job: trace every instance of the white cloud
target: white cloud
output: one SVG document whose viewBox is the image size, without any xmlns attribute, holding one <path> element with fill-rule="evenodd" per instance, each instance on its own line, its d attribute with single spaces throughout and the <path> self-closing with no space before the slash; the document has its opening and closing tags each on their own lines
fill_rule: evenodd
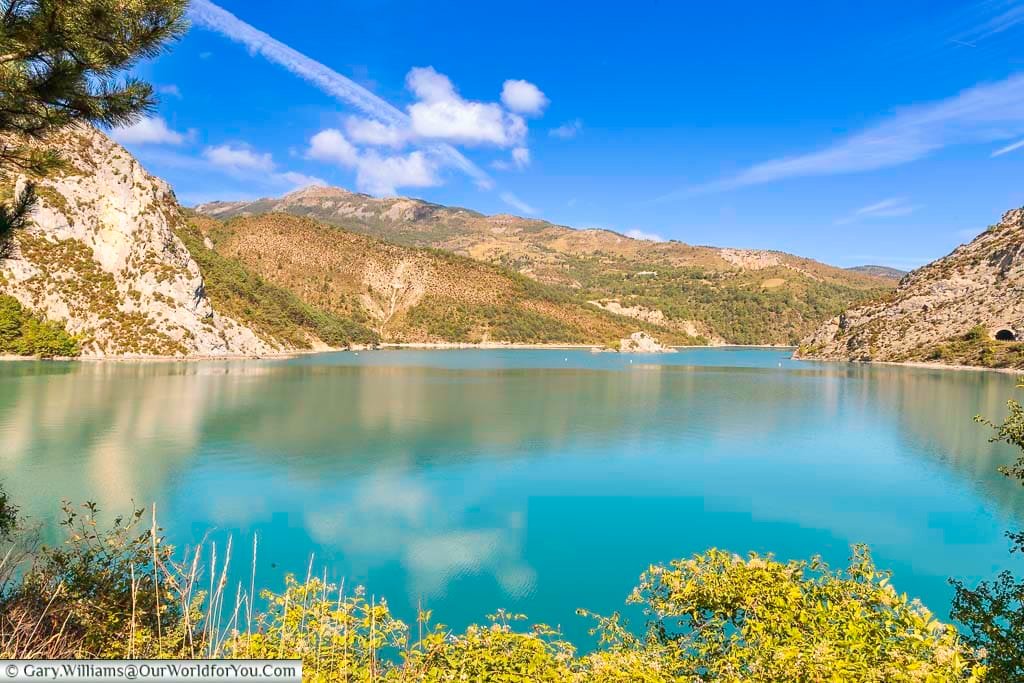
<svg viewBox="0 0 1024 683">
<path fill-rule="evenodd" d="M 625 233 L 626 236 L 634 239 L 655 242 L 664 242 L 665 240 L 663 237 L 657 234 L 643 231 L 639 229 L 632 229 Z"/>
<path fill-rule="evenodd" d="M 260 153 L 245 145 L 224 144 L 205 148 L 201 154 L 208 165 L 219 169 L 229 175 L 251 182 L 257 182 L 268 185 L 285 187 L 292 189 L 313 185 L 326 186 L 327 182 L 321 178 L 293 171 L 279 171 L 270 153 Z"/>
<path fill-rule="evenodd" d="M 321 178 L 304 174 L 297 172 L 288 171 L 276 175 L 276 177 L 290 184 L 295 188 L 302 188 L 312 186 L 318 186 L 323 187 L 328 186 L 327 181 Z"/>
<path fill-rule="evenodd" d="M 437 164 L 421 151 L 414 151 L 406 155 L 383 156 L 374 150 L 359 151 L 338 129 L 325 129 L 312 137 L 306 154 L 307 158 L 335 164 L 356 171 L 356 181 L 358 190 L 377 195 L 395 195 L 398 187 L 427 187 L 439 184 Z"/>
<path fill-rule="evenodd" d="M 239 170 L 249 170 L 267 172 L 274 171 L 275 165 L 269 152 L 261 154 L 253 151 L 246 147 L 236 146 L 228 144 L 205 148 L 202 155 L 213 165 L 225 168 Z"/>
<path fill-rule="evenodd" d="M 1024 5 L 1017 5 L 975 27 L 959 37 L 968 40 L 978 41 L 1006 31 L 1024 22 Z"/>
<path fill-rule="evenodd" d="M 525 147 L 517 147 L 512 150 L 510 160 L 497 160 L 491 163 L 493 168 L 505 171 L 514 169 L 522 170 L 529 166 L 531 161 L 531 157 L 529 149 Z"/>
<path fill-rule="evenodd" d="M 110 134 L 113 139 L 122 144 L 160 144 L 181 145 L 186 139 L 186 135 L 170 129 L 164 119 L 159 117 L 143 117 L 127 127 L 111 129 Z"/>
<path fill-rule="evenodd" d="M 439 73 L 431 67 L 413 67 L 406 77 L 406 85 L 418 99 L 428 103 L 443 102 L 458 98 L 455 88 L 448 77 Z"/>
<path fill-rule="evenodd" d="M 525 147 L 518 147 L 512 150 L 512 159 L 516 166 L 520 169 L 526 168 L 531 163 L 531 158 L 529 149 Z"/>
<path fill-rule="evenodd" d="M 189 16 L 193 23 L 217 32 L 247 47 L 251 54 L 258 54 L 312 84 L 323 92 L 354 107 L 382 123 L 404 130 L 410 128 L 409 116 L 357 83 L 286 45 L 241 20 L 208 0 L 193 0 L 189 7 Z M 424 151 L 444 164 L 458 169 L 471 177 L 481 186 L 489 186 L 492 182 L 488 175 L 449 144 L 435 143 L 427 146 Z"/>
<path fill-rule="evenodd" d="M 174 84 L 167 84 L 165 85 L 160 85 L 156 87 L 156 91 L 161 94 L 169 95 L 180 99 L 182 98 L 182 94 L 178 86 Z"/>
<path fill-rule="evenodd" d="M 409 133 L 395 126 L 382 123 L 375 120 L 351 116 L 346 119 L 346 132 L 351 140 L 360 144 L 380 146 L 401 147 L 408 141 Z"/>
<path fill-rule="evenodd" d="M 500 194 L 500 199 L 508 205 L 525 214 L 534 214 L 538 212 L 535 209 L 520 199 L 510 192 L 504 192 Z"/>
<path fill-rule="evenodd" d="M 269 173 L 264 160 L 271 155 L 253 152 L 247 145 L 223 145 L 205 149 L 201 155 L 187 154 L 164 147 L 141 147 L 136 154 L 144 164 L 153 164 L 188 172 L 195 182 L 204 185 L 202 192 L 187 192 L 190 202 L 210 201 L 230 196 L 236 199 L 254 198 L 266 195 L 267 190 L 290 190 L 311 185 L 328 185 L 322 178 L 293 171 L 279 171 L 271 158 Z M 245 189 L 240 192 L 238 187 L 221 185 L 217 180 L 223 177 L 227 177 L 241 183 Z M 248 153 L 252 159 L 233 153 L 240 150 Z M 211 153 L 219 163 L 215 163 L 206 152 L 211 150 L 220 150 Z M 259 193 L 253 192 L 254 188 L 260 188 Z"/>
<path fill-rule="evenodd" d="M 526 124 L 521 116 L 507 112 L 499 104 L 468 101 L 459 96 L 448 77 L 435 71 L 432 67 L 415 67 L 408 73 L 406 81 L 409 88 L 420 100 L 409 107 L 412 129 L 415 134 L 423 138 L 443 140 L 468 145 L 490 144 L 501 147 L 517 146 L 526 136 Z"/>
<path fill-rule="evenodd" d="M 549 130 L 549 136 L 565 139 L 570 139 L 575 137 L 582 131 L 583 123 L 581 119 L 575 119 L 557 127 Z"/>
<path fill-rule="evenodd" d="M 357 164 L 357 184 L 360 190 L 377 195 L 395 195 L 398 187 L 425 187 L 436 186 L 440 182 L 434 164 L 420 151 L 414 151 L 406 155 L 382 156 L 371 149 L 360 157 Z"/>
<path fill-rule="evenodd" d="M 1001 148 L 993 152 L 990 156 L 993 158 L 1000 156 L 1024 147 L 1024 139 L 1019 141 L 1011 144 Z"/>
<path fill-rule="evenodd" d="M 1024 74 L 1018 74 L 1001 81 L 975 86 L 947 99 L 902 110 L 878 124 L 816 152 L 771 160 L 754 165 L 732 177 L 673 193 L 661 199 L 671 199 L 700 193 L 726 190 L 800 177 L 832 175 L 862 172 L 896 166 L 915 161 L 950 145 L 993 142 L 1019 136 L 1024 132 Z"/>
<path fill-rule="evenodd" d="M 310 145 L 306 157 L 313 159 L 333 163 L 348 167 L 354 167 L 358 160 L 358 151 L 338 129 L 325 129 L 314 135 L 310 140 Z"/>
<path fill-rule="evenodd" d="M 550 101 L 536 85 L 524 80 L 509 80 L 504 82 L 501 94 L 501 100 L 510 111 L 528 115 L 539 115 Z"/>
<path fill-rule="evenodd" d="M 882 218 L 907 216 L 915 212 L 921 206 L 909 204 L 906 198 L 895 197 L 883 200 L 856 210 L 851 214 L 835 221 L 834 224 L 841 225 L 852 223 L 863 218 Z"/>
</svg>

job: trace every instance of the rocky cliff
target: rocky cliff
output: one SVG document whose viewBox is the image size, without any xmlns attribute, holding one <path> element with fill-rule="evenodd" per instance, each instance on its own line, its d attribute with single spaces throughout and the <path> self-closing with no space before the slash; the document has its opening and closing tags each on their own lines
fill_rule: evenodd
<svg viewBox="0 0 1024 683">
<path fill-rule="evenodd" d="M 1024 208 L 1006 212 L 1000 222 L 950 254 L 907 275 L 892 295 L 879 302 L 853 308 L 828 321 L 802 342 L 798 356 L 806 358 L 889 361 L 925 361 L 1001 367 L 1024 367 L 1024 260 Z"/>
<path fill-rule="evenodd" d="M 8 294 L 49 319 L 63 321 L 69 332 L 79 336 L 86 356 L 167 356 L 256 354 L 276 350 L 276 345 L 261 340 L 250 328 L 215 311 L 206 295 L 200 269 L 174 231 L 182 219 L 172 190 L 162 181 L 150 175 L 126 151 L 95 129 L 82 127 L 66 131 L 47 142 L 60 150 L 67 163 L 62 171 L 38 183 L 39 201 L 30 226 L 17 234 L 9 258 L 0 259 L 0 293 Z M 16 187 L 22 187 L 26 178 L 17 178 Z"/>
</svg>

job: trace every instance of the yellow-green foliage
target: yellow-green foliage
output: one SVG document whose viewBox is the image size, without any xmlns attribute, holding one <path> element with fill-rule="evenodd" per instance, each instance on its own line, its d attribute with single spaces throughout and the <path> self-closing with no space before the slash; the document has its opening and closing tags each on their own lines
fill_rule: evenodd
<svg viewBox="0 0 1024 683">
<path fill-rule="evenodd" d="M 6 569 L 0 601 L 0 657 L 247 657 L 301 659 L 307 681 L 480 682 L 785 681 L 981 681 L 986 671 L 951 626 L 937 622 L 924 607 L 892 589 L 887 572 L 876 570 L 865 547 L 856 547 L 849 568 L 835 572 L 818 560 L 785 563 L 754 554 L 744 558 L 717 550 L 648 569 L 627 601 L 644 606 L 648 622 L 636 630 L 624 625 L 618 614 L 603 618 L 581 610 L 581 618 L 591 618 L 600 643 L 593 652 L 581 653 L 556 630 L 543 625 L 522 627 L 525 616 L 499 612 L 459 633 L 432 621 L 432 614 L 422 610 L 413 627 L 393 616 L 386 601 L 309 576 L 301 582 L 288 575 L 283 592 L 263 591 L 255 607 L 246 587 L 228 587 L 226 557 L 206 559 L 202 546 L 176 564 L 154 521 L 151 530 L 136 531 L 142 511 L 105 534 L 97 531 L 95 506 L 87 506 L 83 514 L 67 508 L 68 541 L 63 547 L 41 550 L 23 570 Z"/>
<path fill-rule="evenodd" d="M 876 570 L 866 546 L 856 546 L 848 569 L 832 570 L 819 559 L 781 563 L 768 556 L 751 555 L 746 559 L 716 549 L 692 558 L 649 568 L 629 601 L 643 605 L 651 618 L 644 643 L 659 650 L 665 664 L 678 675 L 702 680 L 909 681 L 976 680 L 983 670 L 974 667 L 954 628 L 936 621 L 926 608 L 892 588 L 889 572 Z M 635 644 L 631 637 L 624 636 L 618 646 Z"/>
<path fill-rule="evenodd" d="M 78 339 L 68 333 L 61 323 L 45 320 L 24 309 L 16 299 L 7 295 L 0 295 L 0 353 L 47 357 L 62 356 L 77 356 L 80 352 Z"/>
</svg>

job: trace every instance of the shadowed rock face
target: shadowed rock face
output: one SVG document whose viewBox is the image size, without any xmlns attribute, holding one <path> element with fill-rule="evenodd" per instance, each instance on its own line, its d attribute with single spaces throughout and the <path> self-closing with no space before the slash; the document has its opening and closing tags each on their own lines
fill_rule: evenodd
<svg viewBox="0 0 1024 683">
<path fill-rule="evenodd" d="M 825 323 L 802 343 L 798 356 L 809 358 L 891 361 L 936 360 L 928 354 L 937 344 L 970 338 L 972 330 L 981 329 L 981 336 L 1004 342 L 1020 341 L 1017 331 L 1024 329 L 1024 208 L 1006 212 L 1000 222 L 950 254 L 907 275 L 900 283 L 894 295 L 884 302 L 853 308 Z M 1014 359 L 1009 365 L 1020 366 Z"/>
<path fill-rule="evenodd" d="M 11 258 L 0 260 L 0 289 L 51 320 L 63 320 L 69 332 L 82 336 L 85 355 L 227 355 L 260 353 L 273 350 L 248 328 L 216 312 L 208 301 L 199 267 L 172 229 L 182 219 L 173 192 L 164 182 L 148 174 L 130 154 L 92 127 L 75 127 L 46 142 L 60 150 L 68 166 L 61 172 L 38 182 L 39 201 L 30 227 L 18 234 Z M 24 186 L 25 178 L 17 178 L 18 187 Z"/>
</svg>

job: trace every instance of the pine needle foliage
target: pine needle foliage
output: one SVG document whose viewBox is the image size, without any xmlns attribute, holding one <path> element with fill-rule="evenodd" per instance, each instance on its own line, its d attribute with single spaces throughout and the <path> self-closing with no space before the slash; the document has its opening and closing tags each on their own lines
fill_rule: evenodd
<svg viewBox="0 0 1024 683">
<path fill-rule="evenodd" d="M 13 172 L 37 178 L 60 168 L 62 161 L 59 151 L 42 144 L 49 135 L 79 122 L 112 127 L 130 124 L 156 105 L 153 86 L 135 78 L 126 78 L 121 75 L 144 59 L 158 55 L 188 28 L 184 18 L 188 0 L 0 0 L 0 185 L 7 185 Z M 35 203 L 31 185 L 17 193 L 7 189 L 13 199 L 5 203 L 0 214 L 0 239 L 5 241 L 15 229 L 21 228 Z"/>
</svg>

